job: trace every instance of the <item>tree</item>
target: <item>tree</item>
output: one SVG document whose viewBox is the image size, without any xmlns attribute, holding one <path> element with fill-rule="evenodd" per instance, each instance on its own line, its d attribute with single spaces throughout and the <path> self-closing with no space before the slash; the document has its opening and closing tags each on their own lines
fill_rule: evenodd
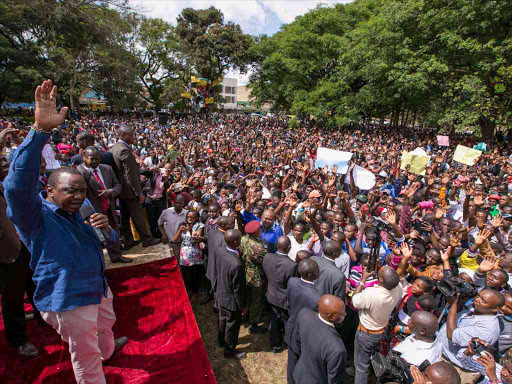
<svg viewBox="0 0 512 384">
<path fill-rule="evenodd" d="M 162 97 L 170 81 L 179 78 L 179 71 L 182 66 L 182 62 L 175 33 L 175 29 L 168 23 L 161 19 L 149 19 L 140 15 L 135 17 L 135 37 L 133 46 L 131 47 L 132 51 L 137 58 L 138 66 L 138 76 L 143 88 L 140 94 L 141 98 L 154 105 L 155 110 L 159 111 L 162 106 Z"/>
<path fill-rule="evenodd" d="M 184 9 L 177 19 L 177 34 L 180 44 L 181 50 L 186 61 L 186 65 L 189 70 L 199 77 L 214 81 L 218 79 L 222 80 L 225 73 L 230 69 L 238 70 L 242 73 L 246 73 L 251 59 L 249 51 L 253 41 L 251 36 L 243 33 L 239 25 L 229 22 L 225 23 L 223 13 L 214 7 L 204 10 L 195 10 L 191 8 Z"/>
<path fill-rule="evenodd" d="M 359 121 L 364 116 L 383 118 L 388 117 L 395 126 L 413 124 L 419 121 L 424 125 L 463 130 L 479 127 L 486 138 L 491 138 L 495 127 L 509 124 L 512 102 L 512 2 L 503 0 L 485 2 L 474 0 L 357 0 L 353 3 L 331 7 L 321 6 L 298 18 L 272 37 L 261 37 L 252 49 L 255 71 L 251 77 L 252 94 L 260 103 L 271 102 L 276 107 L 298 114 L 309 114 L 328 125 L 337 126 Z"/>
</svg>

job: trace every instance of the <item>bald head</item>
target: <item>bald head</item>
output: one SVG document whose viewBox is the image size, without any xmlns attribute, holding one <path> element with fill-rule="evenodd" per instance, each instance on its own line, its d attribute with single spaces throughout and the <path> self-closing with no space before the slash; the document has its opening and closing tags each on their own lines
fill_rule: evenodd
<svg viewBox="0 0 512 384">
<path fill-rule="evenodd" d="M 385 266 L 381 268 L 380 269 L 378 273 L 379 284 L 389 290 L 391 290 L 398 286 L 400 280 L 398 275 L 397 272 L 390 267 L 386 266 Z"/>
<path fill-rule="evenodd" d="M 285 254 L 288 254 L 290 251 L 291 247 L 291 243 L 290 239 L 286 236 L 280 236 L 277 241 L 277 248 L 278 252 Z"/>
<path fill-rule="evenodd" d="M 459 374 L 455 368 L 449 363 L 444 361 L 440 361 L 431 365 L 425 370 L 425 374 L 428 380 L 433 384 L 461 384 L 461 378 Z"/>
<path fill-rule="evenodd" d="M 305 260 L 311 257 L 312 255 L 310 254 L 312 253 L 307 250 L 301 250 L 297 252 L 295 260 L 298 264 L 299 263 L 303 260 Z"/>
<path fill-rule="evenodd" d="M 298 273 L 301 278 L 308 281 L 313 281 L 317 279 L 318 279 L 319 274 L 319 270 L 318 265 L 315 261 L 308 258 L 299 262 L 298 267 Z"/>
<path fill-rule="evenodd" d="M 226 244 L 232 249 L 236 249 L 240 246 L 241 238 L 242 236 L 240 231 L 236 229 L 230 229 L 225 232 L 224 237 Z"/>
<path fill-rule="evenodd" d="M 339 243 L 335 241 L 330 240 L 326 242 L 325 242 L 322 248 L 325 256 L 329 258 L 334 260 L 335 259 L 341 254 L 341 247 Z"/>
<path fill-rule="evenodd" d="M 322 296 L 318 302 L 318 309 L 321 317 L 325 320 L 335 324 L 341 324 L 344 319 L 346 315 L 344 302 L 339 298 L 333 295 L 326 294 Z"/>
<path fill-rule="evenodd" d="M 438 323 L 437 319 L 435 315 L 427 311 L 417 311 L 412 314 L 409 320 L 409 327 L 414 334 L 422 338 L 429 340 L 435 340 L 435 335 L 438 330 Z"/>
</svg>

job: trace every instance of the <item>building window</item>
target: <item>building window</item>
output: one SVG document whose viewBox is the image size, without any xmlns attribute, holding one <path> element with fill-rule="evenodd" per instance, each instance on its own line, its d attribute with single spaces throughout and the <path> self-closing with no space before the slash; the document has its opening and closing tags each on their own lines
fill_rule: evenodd
<svg viewBox="0 0 512 384">
<path fill-rule="evenodd" d="M 233 87 L 226 86 L 224 92 L 226 94 L 231 94 L 231 88 Z"/>
<path fill-rule="evenodd" d="M 232 87 L 232 92 L 231 92 L 234 96 L 236 93 L 236 88 L 234 87 Z"/>
</svg>

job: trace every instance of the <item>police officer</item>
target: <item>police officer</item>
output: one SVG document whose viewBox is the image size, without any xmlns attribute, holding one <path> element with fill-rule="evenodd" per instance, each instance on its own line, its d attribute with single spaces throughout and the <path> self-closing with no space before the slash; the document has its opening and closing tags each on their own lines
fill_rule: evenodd
<svg viewBox="0 0 512 384">
<path fill-rule="evenodd" d="M 241 258 L 245 265 L 246 282 L 250 324 L 249 331 L 251 334 L 260 333 L 264 333 L 266 329 L 258 325 L 261 321 L 264 306 L 264 302 L 267 280 L 262 265 L 263 260 L 266 254 L 266 249 L 263 243 L 260 239 L 261 231 L 261 225 L 257 220 L 253 220 L 245 225 L 245 231 L 246 235 L 242 237 L 240 249 Z"/>
</svg>

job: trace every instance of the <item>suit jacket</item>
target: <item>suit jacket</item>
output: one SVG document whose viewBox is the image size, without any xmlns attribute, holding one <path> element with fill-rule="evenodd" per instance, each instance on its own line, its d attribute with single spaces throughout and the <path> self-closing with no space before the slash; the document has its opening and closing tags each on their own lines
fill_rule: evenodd
<svg viewBox="0 0 512 384">
<path fill-rule="evenodd" d="M 0 257 L 0 263 L 10 264 L 14 262 L 19 255 L 21 248 L 21 243 L 14 225 L 9 219 L 6 214 L 7 204 L 5 199 L 3 186 L 0 183 L 0 250 L 1 248 Z"/>
<path fill-rule="evenodd" d="M 242 311 L 246 306 L 246 300 L 245 271 L 240 256 L 229 250 L 225 246 L 216 248 L 215 252 L 216 268 L 216 298 L 219 305 L 231 311 Z"/>
<path fill-rule="evenodd" d="M 344 382 L 347 353 L 344 344 L 335 327 L 325 323 L 318 317 L 318 313 L 308 308 L 303 308 L 298 315 L 293 335 L 295 342 L 300 348 L 299 354 L 300 356 L 297 362 L 293 373 L 293 377 L 296 384 L 341 384 Z"/>
<path fill-rule="evenodd" d="M 297 317 L 300 311 L 304 308 L 309 308 L 316 311 L 318 302 L 321 297 L 321 295 L 316 288 L 314 284 L 307 283 L 296 277 L 289 278 L 287 291 L 288 309 L 289 317 L 285 327 L 285 341 L 290 349 L 291 349 L 296 353 L 298 353 L 297 346 L 292 344 L 292 332 L 294 329 Z"/>
<path fill-rule="evenodd" d="M 343 272 L 334 265 L 336 264 L 322 257 L 315 256 L 310 258 L 318 263 L 320 274 L 318 280 L 314 281 L 316 286 L 321 295 L 328 294 L 336 296 L 345 301 L 346 282 L 346 278 Z"/>
<path fill-rule="evenodd" d="M 118 175 L 122 188 L 119 198 L 135 198 L 142 194 L 142 190 L 140 182 L 140 168 L 130 148 L 122 142 L 119 142 L 113 146 L 110 151 L 112 154 L 119 173 Z"/>
<path fill-rule="evenodd" d="M 214 290 L 216 289 L 217 275 L 216 269 L 216 265 L 215 250 L 218 248 L 225 247 L 226 245 L 224 238 L 224 233 L 217 229 L 215 229 L 209 233 L 207 242 L 208 252 L 208 258 L 206 276 L 210 281 Z"/>
<path fill-rule="evenodd" d="M 297 263 L 293 261 L 286 255 L 275 253 L 268 253 L 264 258 L 262 265 L 268 280 L 267 291 L 267 301 L 271 304 L 284 309 L 288 309 L 287 296 L 287 284 L 290 277 L 296 276 L 297 267 Z"/>
<path fill-rule="evenodd" d="M 100 150 L 99 149 L 100 155 L 100 164 L 109 165 L 113 170 L 117 177 L 118 175 L 118 170 L 114 160 L 113 155 L 111 152 L 107 152 Z M 71 164 L 77 166 L 83 164 L 83 159 L 81 154 L 75 154 L 71 159 Z"/>
<path fill-rule="evenodd" d="M 109 208 L 113 216 L 116 217 L 115 204 L 115 199 L 119 196 L 122 187 L 117 178 L 112 168 L 107 165 L 100 164 L 98 168 L 103 178 L 105 188 L 110 191 L 111 195 L 109 199 L 110 203 Z M 102 201 L 97 198 L 99 192 L 102 190 L 99 184 L 96 180 L 91 170 L 89 170 L 82 164 L 77 167 L 77 169 L 83 176 L 87 185 L 87 198 L 94 207 L 97 212 L 102 212 Z"/>
</svg>

